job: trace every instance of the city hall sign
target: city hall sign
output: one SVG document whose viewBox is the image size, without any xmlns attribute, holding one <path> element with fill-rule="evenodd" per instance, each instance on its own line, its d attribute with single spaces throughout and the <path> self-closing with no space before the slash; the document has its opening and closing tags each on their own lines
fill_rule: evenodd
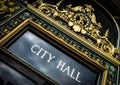
<svg viewBox="0 0 120 85">
<path fill-rule="evenodd" d="M 96 80 L 98 76 L 98 73 L 94 71 L 89 69 L 89 67 L 87 67 L 82 63 L 78 62 L 71 58 L 71 55 L 67 55 L 65 52 L 61 51 L 54 46 L 48 43 L 48 42 L 37 36 L 33 33 L 29 31 L 27 31 L 14 43 L 8 48 L 9 50 L 10 51 L 16 55 L 23 60 L 24 60 L 41 73 L 55 81 L 59 84 L 66 85 L 85 85 L 87 84 L 92 85 L 96 84 Z"/>
</svg>

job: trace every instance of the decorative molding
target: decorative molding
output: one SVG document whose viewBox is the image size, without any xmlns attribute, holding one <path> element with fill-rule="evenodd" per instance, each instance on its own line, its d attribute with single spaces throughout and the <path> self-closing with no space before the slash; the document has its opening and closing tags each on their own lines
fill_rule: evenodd
<svg viewBox="0 0 120 85">
<path fill-rule="evenodd" d="M 1 0 L 0 3 L 0 23 L 1 23 L 7 19 L 11 17 L 12 17 L 12 15 L 16 13 L 23 8 L 22 6 L 15 1 L 13 0 Z"/>
<path fill-rule="evenodd" d="M 104 36 L 100 36 L 100 31 L 98 30 L 102 28 L 101 27 L 100 23 L 97 23 L 95 18 L 94 18 L 95 20 L 92 20 L 93 17 L 88 16 L 88 14 L 86 14 L 90 12 L 83 11 L 82 13 L 78 8 L 82 6 L 73 7 L 69 7 L 70 5 L 68 6 L 67 10 L 61 10 L 63 11 L 58 10 L 58 6 L 59 6 L 61 2 L 56 5 L 50 5 L 46 3 L 40 2 L 38 7 L 35 7 L 35 4 L 32 5 L 36 8 L 37 8 L 37 11 L 41 12 L 46 15 L 44 16 L 52 17 L 49 19 L 55 20 L 57 23 L 62 25 L 65 29 L 69 29 L 74 35 L 74 33 L 77 34 L 82 40 L 83 38 L 86 40 L 92 45 L 97 48 L 99 48 L 108 55 L 108 57 L 102 57 L 102 55 L 98 53 L 96 53 L 92 50 L 82 44 L 61 31 L 57 27 L 53 26 L 48 22 L 46 21 L 42 18 L 36 14 L 31 12 L 27 10 L 25 10 L 20 13 L 10 20 L 3 25 L 1 26 L 0 33 L 0 46 L 1 44 L 2 39 L 6 37 L 7 38 L 2 41 L 4 42 L 5 40 L 5 43 L 8 37 L 9 39 L 9 34 L 18 26 L 24 21 L 27 19 L 29 19 L 41 26 L 51 33 L 56 36 L 60 39 L 65 42 L 72 47 L 76 49 L 80 52 L 86 55 L 88 60 L 89 59 L 92 61 L 96 61 L 94 62 L 98 63 L 107 68 L 107 85 L 116 85 L 118 72 L 118 67 L 116 67 L 120 65 L 120 63 L 118 60 L 111 56 L 115 56 L 114 55 L 119 52 L 118 51 L 111 43 L 108 39 L 107 37 L 109 33 L 109 30 L 107 30 Z M 77 16 L 74 17 L 74 19 L 78 19 L 78 20 L 73 21 L 69 19 L 69 16 L 67 19 L 64 17 L 62 15 L 63 14 L 66 16 L 68 16 L 70 12 L 71 11 L 76 13 L 78 14 L 73 14 Z M 50 11 L 52 7 L 53 8 L 51 12 L 51 13 L 46 14 L 46 12 L 49 10 L 43 11 L 45 9 L 44 6 L 50 6 Z M 92 16 L 95 16 L 93 12 L 94 11 L 93 7 L 90 13 L 94 15 Z M 89 7 L 91 5 L 87 5 L 83 6 L 84 10 L 87 6 Z M 55 14 L 54 17 L 52 13 L 55 13 L 54 11 L 56 11 L 56 14 Z M 85 23 L 86 22 L 85 26 L 79 27 Z M 80 17 L 81 18 L 82 16 L 82 20 L 79 22 Z M 57 15 L 57 12 L 61 14 L 61 15 Z M 93 26 L 93 28 L 92 29 L 89 27 Z M 39 9 L 39 5 L 41 9 L 40 11 Z M 69 23 L 68 20 L 70 20 L 71 21 Z M 68 15 L 66 14 L 68 11 Z M 87 20 L 88 21 L 83 21 L 85 20 Z M 110 55 L 110 58 L 108 58 L 109 56 Z M 76 12 L 74 11 L 77 10 Z M 69 15 L 72 16 L 74 15 Z M 79 18 L 76 17 L 78 16 Z M 114 51 L 117 50 L 116 52 Z M 40 4 L 41 3 L 43 4 Z"/>
<path fill-rule="evenodd" d="M 116 84 L 117 75 L 118 67 L 117 69 L 116 65 L 113 64 L 109 61 L 105 59 L 91 50 L 75 40 L 70 37 L 64 33 L 62 32 L 58 29 L 50 24 L 39 17 L 30 12 L 30 11 L 25 10 L 22 12 L 14 18 L 7 23 L 9 24 L 11 23 L 12 25 L 12 22 L 16 22 L 18 24 L 14 24 L 13 27 L 9 28 L 12 30 L 6 35 L 4 35 L 6 36 L 1 39 L 5 38 L 7 38 L 2 41 L 6 42 L 10 37 L 10 36 L 14 36 L 12 35 L 9 36 L 9 34 L 13 34 L 13 33 L 15 34 L 16 32 L 13 32 L 14 28 L 15 30 L 17 26 L 20 25 L 21 25 L 21 23 L 27 19 L 29 19 L 41 26 L 46 30 L 51 33 L 57 37 L 61 40 L 65 42 L 70 46 L 74 48 L 86 56 L 87 56 L 88 59 L 90 59 L 90 61 L 93 61 L 97 63 L 102 65 L 102 66 L 106 67 L 108 72 L 106 72 L 110 75 L 107 75 L 107 83 L 111 82 L 112 79 L 112 83 L 115 84 Z M 4 26 L 8 26 L 6 23 Z M 22 26 L 24 26 L 23 24 Z M 117 62 L 116 64 L 118 64 Z"/>
<path fill-rule="evenodd" d="M 26 26 L 26 24 L 32 23 L 34 25 L 40 30 L 44 32 L 49 35 L 53 35 L 51 36 L 56 39 L 58 41 L 72 50 L 73 48 L 73 52 L 83 55 L 81 57 L 87 60 L 92 63 L 96 66 L 100 68 L 102 69 L 100 70 L 106 70 L 102 73 L 104 73 L 104 76 L 106 76 L 107 81 L 104 81 L 104 84 L 101 85 L 106 85 L 106 82 L 109 85 L 111 83 L 115 85 L 116 85 L 116 82 L 118 70 L 117 66 L 108 60 L 105 59 L 91 50 L 75 40 L 70 37 L 64 33 L 60 31 L 60 30 L 55 27 L 51 25 L 47 22 L 43 20 L 37 16 L 28 11 L 25 11 L 20 14 L 20 15 L 26 18 L 23 19 L 25 19 L 24 22 L 23 22 L 20 24 L 9 33 L 8 36 L 3 37 L 5 38 L 5 37 L 7 38 L 3 41 L 7 41 L 4 44 L 8 42 L 9 39 L 10 41 L 10 37 L 12 37 L 25 26 Z M 42 30 L 38 28 L 41 27 L 42 27 Z M 27 18 L 26 16 L 27 13 Z"/>
<path fill-rule="evenodd" d="M 105 36 L 101 36 L 100 33 L 101 33 L 100 30 L 102 27 L 101 23 L 96 21 L 96 17 L 94 13 L 94 8 L 90 5 L 85 4 L 84 6 L 80 6 L 72 7 L 72 5 L 68 5 L 67 4 L 66 9 L 59 10 L 59 7 L 63 0 L 62 0 L 55 5 L 50 4 L 46 3 L 44 3 L 40 0 L 37 1 L 37 2 L 32 5 L 33 6 L 36 8 L 37 8 L 38 11 L 43 13 L 47 16 L 51 18 L 57 22 L 58 23 L 64 26 L 65 29 L 69 29 L 70 30 L 74 33 L 78 34 L 78 36 L 83 38 L 84 36 L 84 40 L 85 39 L 91 44 L 105 52 L 107 54 L 111 56 L 117 57 L 115 56 L 120 54 L 118 49 L 115 47 L 113 45 L 108 39 L 107 37 L 109 36 L 109 28 L 104 35 Z"/>
</svg>

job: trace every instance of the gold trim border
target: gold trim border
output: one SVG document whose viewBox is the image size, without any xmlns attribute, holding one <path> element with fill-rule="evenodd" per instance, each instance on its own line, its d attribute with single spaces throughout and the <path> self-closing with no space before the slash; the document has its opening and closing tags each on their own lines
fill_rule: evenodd
<svg viewBox="0 0 120 85">
<path fill-rule="evenodd" d="M 77 40 L 79 42 L 90 48 L 90 49 L 103 57 L 109 61 L 110 61 L 116 65 L 119 65 L 120 67 L 120 61 L 113 57 L 114 56 L 109 55 L 101 50 L 97 47 L 93 46 L 90 42 L 89 44 L 88 41 L 83 38 L 82 38 L 76 34 L 69 30 L 65 27 L 61 25 L 51 18 L 42 13 L 40 13 L 37 9 L 32 6 L 28 4 L 29 5 L 27 5 L 29 9 L 36 13 L 43 18 L 51 23 L 51 24 L 56 26 L 57 27 L 63 32 L 69 35 L 71 35 L 72 38 Z"/>
<path fill-rule="evenodd" d="M 1 46 L 5 43 L 12 37 L 16 34 L 18 34 L 16 33 L 22 29 L 21 27 L 27 26 L 26 25 L 28 22 L 28 20 L 25 20 L 24 22 L 20 24 L 9 33 L 0 40 L 0 46 Z"/>
<path fill-rule="evenodd" d="M 63 40 L 64 39 L 59 38 L 53 34 L 49 31 L 48 31 L 42 27 L 38 24 L 34 22 L 29 19 L 27 19 L 18 26 L 14 29 L 7 35 L 1 40 L 0 41 L 1 46 L 8 42 L 11 37 L 15 37 L 13 36 L 18 33 L 20 31 L 28 24 L 32 25 L 33 26 L 45 34 L 50 36 L 52 38 L 56 40 L 57 40 L 57 42 L 61 43 L 61 44 L 70 49 L 75 53 L 79 55 L 87 61 L 89 62 L 103 71 L 102 80 L 102 81 L 101 85 L 106 85 L 107 78 L 108 74 L 107 68 L 104 66 L 103 66 L 98 62 L 92 59 L 85 54 L 76 49 L 75 47 L 70 45 Z M 76 58 L 80 61 L 81 61 L 79 58 L 79 57 Z M 95 68 L 91 66 L 89 66 L 92 68 Z M 25 62 L 24 64 L 26 65 Z M 33 68 L 32 70 L 34 70 Z"/>
</svg>

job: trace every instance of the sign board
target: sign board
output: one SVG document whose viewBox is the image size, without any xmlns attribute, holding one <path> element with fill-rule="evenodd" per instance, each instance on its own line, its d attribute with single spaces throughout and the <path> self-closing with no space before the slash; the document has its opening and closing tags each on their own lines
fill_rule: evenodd
<svg viewBox="0 0 120 85">
<path fill-rule="evenodd" d="M 64 53 L 41 38 L 37 36 L 31 32 L 30 31 L 26 31 L 21 37 L 8 48 L 8 50 L 20 58 L 24 60 L 31 65 L 36 69 L 45 75 L 62 85 L 96 85 L 98 77 L 98 74 L 95 72 L 94 72 L 83 65 L 72 59 L 71 56 L 69 56 Z"/>
</svg>

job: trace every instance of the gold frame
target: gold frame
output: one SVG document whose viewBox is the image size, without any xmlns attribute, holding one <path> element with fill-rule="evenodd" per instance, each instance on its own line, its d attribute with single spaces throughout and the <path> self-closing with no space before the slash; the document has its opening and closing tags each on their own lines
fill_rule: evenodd
<svg viewBox="0 0 120 85">
<path fill-rule="evenodd" d="M 106 85 L 107 78 L 108 74 L 108 71 L 106 67 L 101 65 L 99 62 L 92 59 L 88 56 L 85 54 L 81 52 L 73 46 L 68 44 L 69 43 L 67 43 L 62 39 L 56 36 L 49 31 L 45 29 L 41 26 L 39 26 L 41 25 L 34 22 L 30 19 L 27 19 L 18 26 L 14 29 L 8 34 L 0 40 L 1 50 L 2 50 L 7 53 L 5 47 L 3 47 L 5 43 L 10 44 L 8 43 L 7 43 L 10 39 L 11 38 L 13 37 L 26 26 L 29 24 L 33 26 L 37 29 L 44 33 L 46 35 L 48 35 L 55 40 L 64 46 L 69 49 L 71 49 L 71 51 L 72 51 L 76 54 L 80 56 L 87 61 L 91 62 L 90 63 L 98 68 L 103 71 L 102 77 L 102 81 L 101 85 Z M 14 56 L 12 57 L 14 58 L 22 63 L 28 67 L 30 66 L 28 65 L 24 62 L 18 59 Z M 40 76 L 41 74 L 33 68 L 31 66 L 31 69 L 38 73 Z M 80 61 L 82 60 L 78 59 L 80 58 L 73 55 L 75 57 Z M 62 48 L 60 46 L 51 41 L 53 43 L 59 47 Z M 83 60 L 82 63 L 83 61 L 86 65 L 87 63 L 86 64 Z M 92 66 L 89 67 L 94 68 Z M 48 40 L 50 41 L 49 38 Z M 117 62 L 116 64 L 118 64 Z"/>
<path fill-rule="evenodd" d="M 75 33 L 74 34 L 71 30 L 67 29 L 65 29 L 67 28 L 62 25 L 58 23 L 53 19 L 40 12 L 35 8 L 32 6 L 28 4 L 28 6 L 27 4 L 28 8 L 42 17 L 46 20 L 50 22 L 52 24 L 61 29 L 61 30 L 69 35 L 71 35 L 72 38 L 76 39 L 82 43 L 83 44 L 89 47 L 95 51 L 96 52 L 100 54 L 101 55 L 103 55 L 101 56 L 115 64 L 116 65 L 120 66 L 120 61 L 118 60 L 114 57 L 110 55 L 109 55 L 105 52 L 94 46 L 92 45 L 94 44 L 89 43 L 86 39 L 82 38 Z"/>
</svg>

